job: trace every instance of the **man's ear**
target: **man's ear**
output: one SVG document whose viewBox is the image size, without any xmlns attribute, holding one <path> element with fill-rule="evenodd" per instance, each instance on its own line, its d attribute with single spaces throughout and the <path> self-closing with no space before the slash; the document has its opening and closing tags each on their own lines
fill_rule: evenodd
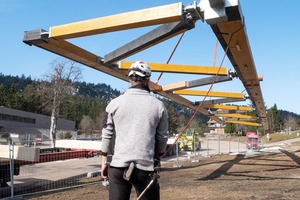
<svg viewBox="0 0 300 200">
<path fill-rule="evenodd" d="M 132 85 L 133 85 L 133 81 L 130 79 L 128 79 L 129 83 Z"/>
</svg>

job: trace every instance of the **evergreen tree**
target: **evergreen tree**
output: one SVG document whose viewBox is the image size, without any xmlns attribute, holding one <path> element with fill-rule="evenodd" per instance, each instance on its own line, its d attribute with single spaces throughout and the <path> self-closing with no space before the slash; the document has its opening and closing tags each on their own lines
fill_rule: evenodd
<svg viewBox="0 0 300 200">
<path fill-rule="evenodd" d="M 8 97 L 8 93 L 4 85 L 2 84 L 0 84 L 0 106 L 4 106 L 7 107 L 7 103 L 8 99 L 7 101 Z"/>
<path fill-rule="evenodd" d="M 269 109 L 267 114 L 269 123 L 269 128 L 270 132 L 277 132 L 281 130 L 283 126 L 283 122 L 282 120 L 276 104 L 274 104 L 274 106 Z"/>
<path fill-rule="evenodd" d="M 166 105 L 168 112 L 169 119 L 168 117 L 169 123 L 169 135 L 172 136 L 177 134 L 177 132 L 179 125 L 179 117 L 174 107 L 169 104 Z"/>
<path fill-rule="evenodd" d="M 226 123 L 225 127 L 225 131 L 224 129 L 225 133 L 227 133 L 232 134 L 236 132 L 236 125 L 232 123 Z"/>
</svg>

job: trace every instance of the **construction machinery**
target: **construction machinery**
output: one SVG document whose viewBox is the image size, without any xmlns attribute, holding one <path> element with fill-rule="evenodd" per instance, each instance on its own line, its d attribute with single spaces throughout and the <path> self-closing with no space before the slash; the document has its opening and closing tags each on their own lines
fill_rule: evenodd
<svg viewBox="0 0 300 200">
<path fill-rule="evenodd" d="M 183 133 L 179 140 L 180 142 L 180 149 L 182 149 L 186 151 L 189 150 L 195 150 L 193 149 L 200 150 L 201 148 L 201 141 L 200 134 L 194 129 L 187 129 L 184 134 Z"/>
</svg>

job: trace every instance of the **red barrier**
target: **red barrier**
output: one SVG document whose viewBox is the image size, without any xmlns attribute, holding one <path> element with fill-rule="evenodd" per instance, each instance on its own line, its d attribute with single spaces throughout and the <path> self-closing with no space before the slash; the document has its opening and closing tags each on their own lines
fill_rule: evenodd
<svg viewBox="0 0 300 200">
<path fill-rule="evenodd" d="M 84 158 L 91 157 L 91 152 L 86 150 L 79 150 L 77 151 L 72 151 L 58 152 L 44 153 L 40 154 L 40 158 L 39 161 L 35 162 L 21 161 L 19 161 L 20 165 L 27 165 L 40 163 L 57 161 L 60 160 L 65 160 L 77 158 Z"/>
</svg>

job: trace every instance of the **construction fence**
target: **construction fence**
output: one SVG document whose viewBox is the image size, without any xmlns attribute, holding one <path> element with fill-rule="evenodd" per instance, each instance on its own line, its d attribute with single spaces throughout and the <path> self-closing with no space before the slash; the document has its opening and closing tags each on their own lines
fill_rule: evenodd
<svg viewBox="0 0 300 200">
<path fill-rule="evenodd" d="M 101 161 L 96 151 L 82 149 L 60 148 L 49 148 L 50 141 L 43 141 L 31 146 L 20 146 L 16 145 L 12 142 L 0 145 L 1 149 L 0 154 L 0 180 L 1 184 L 0 191 L 0 198 L 21 196 L 54 190 L 64 189 L 70 187 L 74 187 L 94 183 L 101 183 L 100 176 L 100 165 Z M 32 144 L 36 141 L 28 141 Z"/>
<path fill-rule="evenodd" d="M 57 190 L 81 186 L 89 184 L 102 184 L 101 180 L 100 171 L 101 157 L 94 151 L 77 148 L 50 148 L 50 141 L 29 141 L 23 145 L 17 145 L 10 141 L 9 143 L 0 145 L 1 149 L 0 154 L 0 177 L 1 183 L 0 194 L 0 198 L 24 196 L 31 195 L 48 191 Z M 167 161 L 172 161 L 178 165 L 181 159 L 201 159 L 202 156 L 209 156 L 215 154 L 219 154 L 238 153 L 246 151 L 245 143 L 238 137 L 231 138 L 223 136 L 218 136 L 206 135 L 201 141 L 201 148 L 187 151 L 182 150 L 176 151 L 177 153 L 169 155 L 162 159 L 162 162 Z M 179 147 L 178 142 L 175 147 Z M 71 141 L 67 141 L 69 144 Z"/>
</svg>

